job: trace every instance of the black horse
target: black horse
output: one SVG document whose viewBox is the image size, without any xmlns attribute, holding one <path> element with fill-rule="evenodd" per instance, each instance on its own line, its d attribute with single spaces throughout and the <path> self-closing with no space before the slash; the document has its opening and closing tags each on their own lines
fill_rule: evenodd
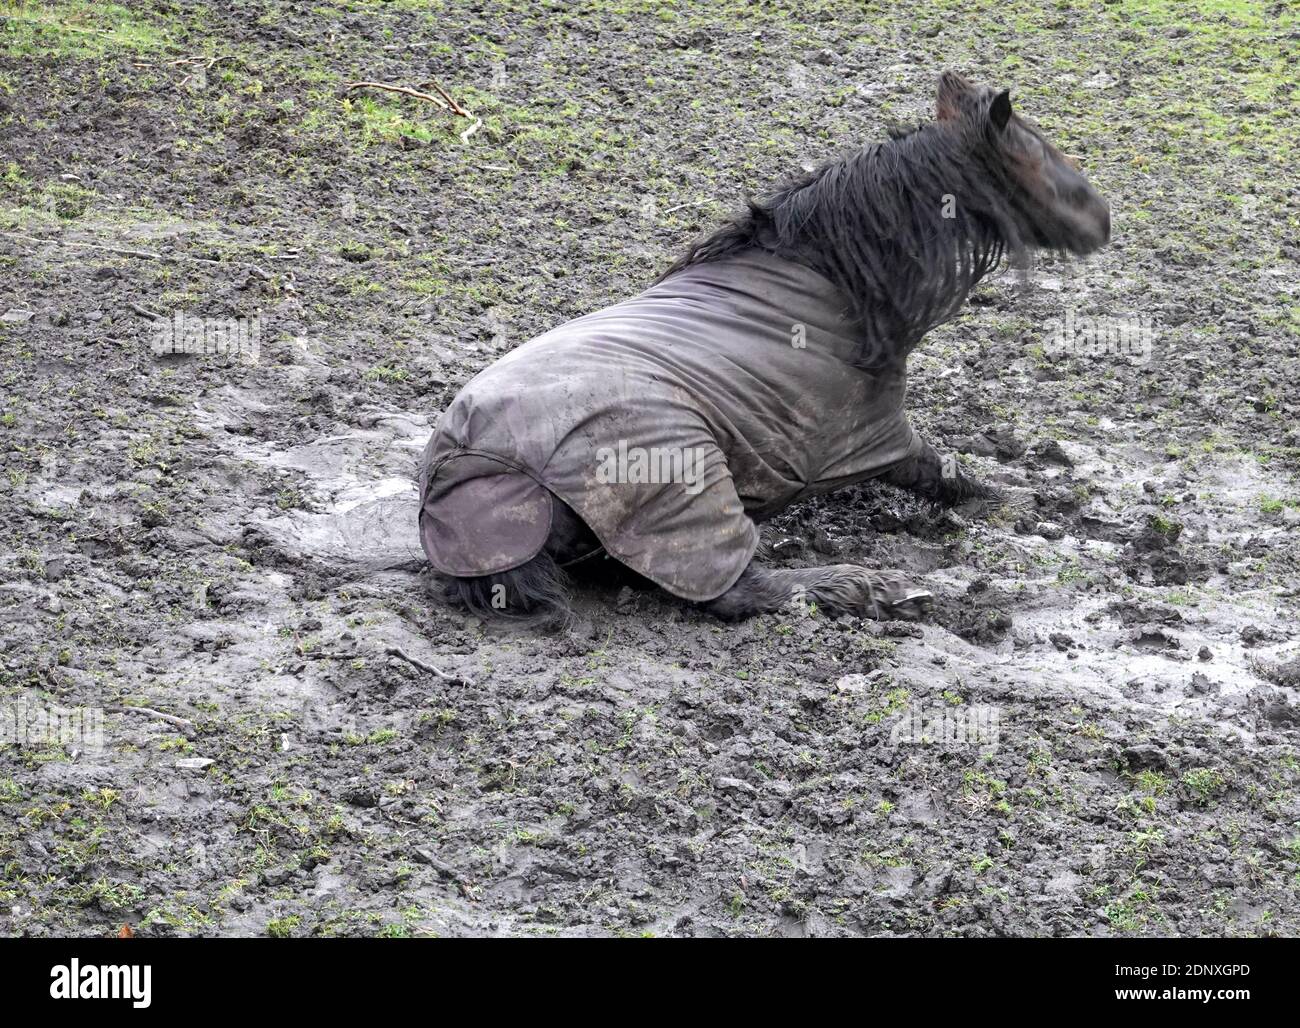
<svg viewBox="0 0 1300 1028">
<path fill-rule="evenodd" d="M 445 412 L 425 454 L 421 475 L 420 536 L 432 566 L 449 578 L 449 597 L 484 615 L 554 615 L 567 611 L 567 581 L 578 566 L 612 560 L 725 618 L 743 618 L 801 598 L 829 611 L 880 617 L 916 617 L 930 609 L 930 594 L 896 573 L 846 565 L 801 569 L 768 569 L 755 562 L 756 524 L 802 497 L 877 476 L 945 505 L 994 494 L 981 484 L 945 466 L 933 448 L 913 432 L 903 413 L 906 357 L 929 330 L 956 315 L 974 285 L 1004 259 L 1038 247 L 1088 255 L 1109 240 L 1109 207 L 1074 166 L 1013 110 L 1009 97 L 946 72 L 938 84 L 937 121 L 833 161 L 791 183 L 697 244 L 642 295 L 561 327 L 512 351 L 469 383 Z"/>
</svg>

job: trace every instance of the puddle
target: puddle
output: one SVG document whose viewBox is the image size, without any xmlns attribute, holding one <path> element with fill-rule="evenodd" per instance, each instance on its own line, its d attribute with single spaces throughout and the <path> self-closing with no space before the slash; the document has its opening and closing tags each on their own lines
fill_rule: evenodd
<svg viewBox="0 0 1300 1028">
<path fill-rule="evenodd" d="M 331 564 L 366 570 L 406 568 L 418 570 L 423 560 L 417 529 L 416 463 L 431 431 L 428 417 L 397 411 L 371 410 L 356 417 L 359 427 L 293 447 L 252 438 L 243 432 L 258 415 L 269 409 L 267 397 L 258 391 L 225 387 L 196 411 L 196 421 L 235 458 L 282 473 L 304 494 L 307 508 L 284 511 L 254 510 L 247 522 L 263 530 L 285 553 Z"/>
</svg>

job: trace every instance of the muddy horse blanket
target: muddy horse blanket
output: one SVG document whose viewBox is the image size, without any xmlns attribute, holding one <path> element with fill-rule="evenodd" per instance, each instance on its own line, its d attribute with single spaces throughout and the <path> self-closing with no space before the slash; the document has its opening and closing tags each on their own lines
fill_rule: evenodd
<svg viewBox="0 0 1300 1028">
<path fill-rule="evenodd" d="M 479 576 L 515 568 L 540 552 L 550 532 L 553 496 L 565 501 L 593 531 L 608 553 L 677 596 L 698 602 L 715 598 L 735 584 L 758 545 L 755 523 L 801 497 L 876 476 L 922 448 L 903 413 L 905 373 L 902 367 L 872 373 L 852 366 L 858 345 L 845 312 L 848 304 L 827 280 L 806 267 L 754 252 L 687 267 L 627 301 L 575 320 L 520 346 L 469 381 L 442 416 L 424 454 L 420 476 L 420 533 L 426 556 L 437 571 L 456 576 Z"/>
</svg>

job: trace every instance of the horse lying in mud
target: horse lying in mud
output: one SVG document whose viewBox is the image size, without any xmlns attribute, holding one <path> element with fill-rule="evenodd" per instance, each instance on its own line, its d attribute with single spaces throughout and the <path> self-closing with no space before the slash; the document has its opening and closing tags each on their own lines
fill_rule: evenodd
<svg viewBox="0 0 1300 1028">
<path fill-rule="evenodd" d="M 448 577 L 448 597 L 482 614 L 550 616 L 566 612 L 568 570 L 594 556 L 610 557 L 674 594 L 729 619 L 776 610 L 796 596 L 830 612 L 885 618 L 916 618 L 930 609 L 931 595 L 896 572 L 847 565 L 777 570 L 756 564 L 757 522 L 810 495 L 877 477 L 949 506 L 994 492 L 943 464 L 935 450 L 912 430 L 903 412 L 906 358 L 928 330 L 955 316 L 973 286 L 1005 258 L 1037 247 L 1088 255 L 1109 239 L 1109 207 L 1070 162 L 1012 110 L 1009 96 L 945 72 L 938 82 L 937 121 L 830 162 L 783 188 L 689 250 L 658 282 L 637 297 L 570 322 L 515 349 L 469 382 L 444 413 L 422 459 L 420 481 L 422 545 L 433 569 Z"/>
</svg>

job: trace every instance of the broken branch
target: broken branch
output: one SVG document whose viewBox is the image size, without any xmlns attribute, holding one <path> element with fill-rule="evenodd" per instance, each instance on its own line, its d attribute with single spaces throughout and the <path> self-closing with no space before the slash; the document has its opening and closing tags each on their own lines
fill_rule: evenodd
<svg viewBox="0 0 1300 1028">
<path fill-rule="evenodd" d="M 462 117 L 471 118 L 470 113 L 466 110 L 434 80 L 429 80 L 429 84 L 437 91 L 455 113 Z"/>
<path fill-rule="evenodd" d="M 0 236 L 33 244 L 47 244 L 95 250 L 126 257 L 163 262 L 168 261 L 187 262 L 215 266 L 241 267 L 249 269 L 256 275 L 264 280 L 268 278 L 267 273 L 256 265 L 247 262 L 234 260 L 225 261 L 192 256 L 187 254 L 164 254 L 64 239 L 59 237 L 34 237 L 12 232 L 0 231 Z M 272 259 L 296 259 L 297 253 L 288 255 L 267 255 Z"/>
<path fill-rule="evenodd" d="M 445 109 L 454 109 L 449 103 L 439 97 L 407 87 L 375 82 L 364 81 L 351 83 L 346 87 L 349 92 L 361 88 L 370 88 L 393 92 L 409 96 L 431 102 Z"/>
<path fill-rule="evenodd" d="M 471 686 L 475 683 L 469 677 L 451 675 L 432 665 L 408 654 L 399 647 L 387 647 L 385 653 L 403 660 L 420 670 L 424 671 L 450 683 Z"/>
<path fill-rule="evenodd" d="M 194 723 L 186 719 L 145 707 L 111 705 L 104 708 L 107 712 L 118 713 L 132 713 L 168 723 L 179 729 L 188 737 L 192 737 L 196 731 Z"/>
<path fill-rule="evenodd" d="M 369 81 L 354 82 L 347 85 L 346 90 L 350 92 L 357 89 L 368 88 L 392 92 L 430 102 L 461 117 L 472 120 L 473 124 L 459 135 L 464 143 L 482 126 L 482 120 L 474 116 L 434 80 L 428 80 L 428 84 L 440 95 L 435 95 L 405 86 Z"/>
</svg>

